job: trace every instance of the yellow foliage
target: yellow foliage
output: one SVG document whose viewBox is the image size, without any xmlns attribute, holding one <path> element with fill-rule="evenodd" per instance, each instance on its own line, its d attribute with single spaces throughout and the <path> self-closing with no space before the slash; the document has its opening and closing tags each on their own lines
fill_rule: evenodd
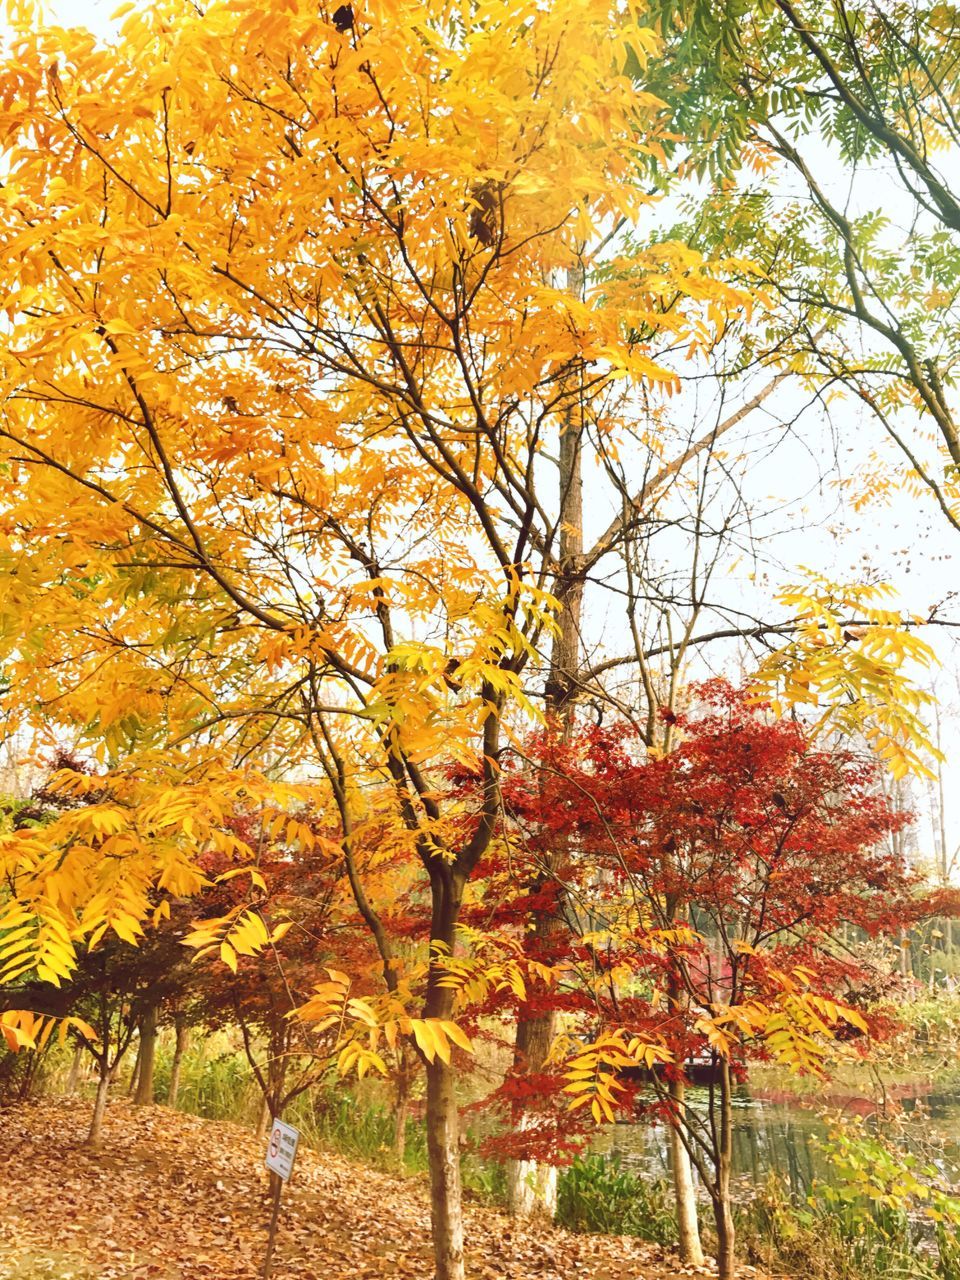
<svg viewBox="0 0 960 1280">
<path fill-rule="evenodd" d="M 917 685 L 912 671 L 927 670 L 936 660 L 933 649 L 909 628 L 911 620 L 880 602 L 890 598 L 892 590 L 884 585 L 839 585 L 815 575 L 809 584 L 781 591 L 779 600 L 795 614 L 796 626 L 790 641 L 764 660 L 751 682 L 757 698 L 769 701 L 779 715 L 796 706 L 820 710 L 815 730 L 837 729 L 847 734 L 862 733 L 896 778 L 910 773 L 932 778 L 927 759 L 939 757 L 921 716 L 934 699 Z"/>
<path fill-rule="evenodd" d="M 163 895 L 188 896 L 205 887 L 197 858 L 206 850 L 249 859 L 227 824 L 232 812 L 269 808 L 269 837 L 332 858 L 343 851 L 300 821 L 279 771 L 300 777 L 318 765 L 318 716 L 327 717 L 367 784 L 403 778 L 450 757 L 497 768 L 487 737 L 509 707 L 533 717 L 526 676 L 555 627 L 548 443 L 565 427 L 564 384 L 579 379 L 605 436 L 651 430 L 648 397 L 612 393 L 618 382 L 667 395 L 676 382 L 640 332 L 703 353 L 757 298 L 727 282 L 744 264 L 712 263 L 678 242 L 626 259 L 609 229 L 635 230 L 649 202 L 637 169 L 662 153 L 662 103 L 623 74 L 628 47 L 642 66 L 659 46 L 634 5 L 575 0 L 479 3 L 465 22 L 461 0 L 369 0 L 351 33 L 340 32 L 313 0 L 232 0 L 198 8 L 182 0 L 130 7 L 114 44 L 43 24 L 29 5 L 20 6 L 0 69 L 0 270 L 5 337 L 0 358 L 0 660 L 12 691 L 11 716 L 29 731 L 41 716 L 82 735 L 102 766 L 96 782 L 64 777 L 65 794 L 88 800 L 44 829 L 2 838 L 0 867 L 15 895 L 0 906 L 4 980 L 32 971 L 55 983 L 70 974 L 76 945 L 111 932 L 133 944 Z M 250 905 L 198 928 L 191 942 L 231 966 L 267 944 L 264 922 Z M 447 820 L 435 814 L 426 782 L 385 834 L 383 859 L 404 841 L 448 859 Z M 527 976 L 505 955 L 483 981 L 520 991 Z M 456 1038 L 442 1026 L 423 1030 L 421 1052 L 442 1055 Z M 581 294 L 566 285 L 582 262 L 590 268 Z M 269 781 L 250 767 L 269 759 Z"/>
<path fill-rule="evenodd" d="M 624 1086 L 617 1078 L 617 1069 L 641 1067 L 651 1071 L 659 1062 L 671 1062 L 672 1056 L 664 1046 L 643 1040 L 620 1028 L 605 1031 L 591 1043 L 579 1045 L 565 1062 L 563 1092 L 573 1096 L 567 1107 L 570 1111 L 589 1105 L 594 1122 L 614 1122 L 615 1093 L 623 1090 Z"/>
<path fill-rule="evenodd" d="M 390 1048 L 396 1050 L 399 1035 L 410 1038 L 428 1064 L 438 1059 L 444 1063 L 450 1063 L 452 1044 L 472 1053 L 472 1045 L 466 1033 L 452 1020 L 432 1017 L 414 1019 L 406 1013 L 403 1001 L 391 994 L 375 998 L 349 997 L 350 976 L 328 968 L 328 981 L 317 985 L 311 998 L 296 1011 L 296 1016 L 319 1032 L 336 1027 L 338 1071 L 344 1076 L 354 1069 L 361 1078 L 371 1067 L 386 1075 L 386 1067 L 377 1049 L 382 1035 Z"/>
</svg>

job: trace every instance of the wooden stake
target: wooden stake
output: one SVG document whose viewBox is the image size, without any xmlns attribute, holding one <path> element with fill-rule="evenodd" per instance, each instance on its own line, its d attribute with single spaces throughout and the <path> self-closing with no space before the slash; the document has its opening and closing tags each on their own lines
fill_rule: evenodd
<svg viewBox="0 0 960 1280">
<path fill-rule="evenodd" d="M 272 1259 L 277 1231 L 282 1191 L 284 1184 L 283 1178 L 276 1174 L 270 1174 L 275 1181 L 272 1211 L 263 1270 L 262 1274 L 263 1280 L 269 1280 L 272 1269 Z"/>
</svg>

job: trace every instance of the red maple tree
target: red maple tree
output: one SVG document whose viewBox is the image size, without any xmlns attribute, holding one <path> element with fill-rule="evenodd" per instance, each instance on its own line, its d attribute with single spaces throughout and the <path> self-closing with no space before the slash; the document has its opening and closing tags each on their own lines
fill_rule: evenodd
<svg viewBox="0 0 960 1280">
<path fill-rule="evenodd" d="M 551 899 L 569 929 L 551 934 L 551 954 L 541 956 L 559 975 L 533 997 L 565 1009 L 567 1027 L 581 1032 L 565 1090 L 600 1119 L 637 1107 L 637 1090 L 670 1124 L 709 1193 L 716 1222 L 720 1276 L 732 1275 L 734 1235 L 730 1198 L 734 1087 L 754 1060 L 774 1060 L 794 1070 L 823 1073 L 832 1046 L 843 1043 L 845 1052 L 866 1053 L 872 1039 L 889 1032 L 890 1020 L 875 1004 L 884 979 L 844 937 L 898 933 L 905 923 L 957 911 L 956 895 L 925 894 L 921 880 L 895 857 L 888 837 L 910 819 L 892 809 L 881 789 L 876 761 L 853 751 L 822 746 L 796 722 L 776 719 L 722 681 L 695 690 L 696 710 L 673 718 L 673 751 L 654 757 L 626 723 L 584 730 L 573 740 L 541 734 L 504 776 L 508 816 L 490 876 L 514 875 L 526 888 L 501 909 L 519 928 L 533 893 L 542 909 Z M 544 1112 L 555 1106 L 556 1077 L 532 1080 L 519 1074 L 509 1080 L 499 1096 L 542 1090 Z M 693 1076 L 710 1083 L 705 1110 L 686 1105 L 684 1090 Z M 563 866 L 542 856 L 560 845 L 569 851 Z M 539 1131 L 541 1159 L 549 1125 Z"/>
</svg>

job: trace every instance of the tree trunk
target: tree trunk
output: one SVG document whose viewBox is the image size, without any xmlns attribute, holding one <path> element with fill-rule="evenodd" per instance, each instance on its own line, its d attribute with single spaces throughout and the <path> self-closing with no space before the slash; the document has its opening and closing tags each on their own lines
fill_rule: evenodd
<svg viewBox="0 0 960 1280">
<path fill-rule="evenodd" d="M 680 1135 L 680 1131 L 686 1107 L 685 1100 L 685 1086 L 682 1080 L 671 1082 L 670 1095 L 675 1109 L 677 1120 L 669 1126 L 670 1158 L 674 1187 L 678 1227 L 678 1251 L 683 1262 L 691 1266 L 702 1267 L 705 1261 L 699 1231 L 696 1194 L 690 1157 Z"/>
<path fill-rule="evenodd" d="M 271 1032 L 270 1043 L 270 1057 L 267 1067 L 267 1078 L 268 1092 L 267 1099 L 271 1120 L 281 1118 L 285 1103 L 284 1095 L 285 1083 L 289 1062 L 287 1055 L 291 1025 L 286 1019 L 281 1026 L 274 1026 Z"/>
<path fill-rule="evenodd" d="M 271 1114 L 269 1105 L 266 1098 L 262 1098 L 261 1106 L 255 1133 L 255 1137 L 257 1141 L 262 1142 L 265 1138 L 271 1119 Z"/>
<path fill-rule="evenodd" d="M 175 1047 L 171 1065 L 171 1070 L 166 1099 L 166 1106 L 175 1109 L 177 1105 L 183 1058 L 187 1048 L 189 1039 L 189 1029 L 183 1017 L 177 1016 L 175 1020 L 176 1034 Z"/>
<path fill-rule="evenodd" d="M 426 1060 L 426 1131 L 431 1194 L 431 1221 L 435 1263 L 435 1280 L 464 1280 L 462 1197 L 461 1192 L 459 1136 L 459 1115 L 456 1097 L 454 1067 L 435 1056 L 432 1062 Z M 453 955 L 457 925 L 465 881 L 455 870 L 432 855 L 427 861 L 431 885 L 431 950 L 436 946 Z M 454 992 L 440 984 L 445 971 L 431 964 L 423 1010 L 424 1018 L 451 1019 L 453 1014 Z"/>
<path fill-rule="evenodd" d="M 138 1087 L 141 1069 L 142 1059 L 142 1040 L 138 1041 L 136 1056 L 127 1091 L 127 1096 L 132 1098 L 136 1092 Z"/>
<path fill-rule="evenodd" d="M 735 1272 L 735 1229 L 729 1199 L 725 1202 L 714 1202 L 715 1222 L 718 1240 L 717 1251 L 717 1270 L 718 1280 L 734 1280 Z"/>
<path fill-rule="evenodd" d="M 543 1217 L 552 1220 L 557 1210 L 558 1184 L 558 1172 L 555 1166 L 541 1164 L 534 1159 L 508 1160 L 506 1172 L 507 1178 L 507 1210 L 512 1215 L 524 1218 Z M 530 1123 L 528 1116 L 522 1114 L 519 1121 L 521 1129 Z"/>
<path fill-rule="evenodd" d="M 532 1159 L 508 1160 L 506 1167 L 508 1213 L 525 1218 L 538 1216 L 554 1217 L 557 1205 L 557 1170 Z M 526 1017 L 522 1012 L 517 1026 L 514 1065 L 514 1071 L 527 1073 L 541 1070 L 555 1035 L 556 1015 L 552 1012 Z M 554 922 L 543 913 L 536 919 L 536 933 L 545 937 L 553 931 L 550 927 Z M 531 1119 L 522 1110 L 514 1115 L 514 1124 L 519 1131 L 531 1126 Z"/>
<path fill-rule="evenodd" d="M 45 1054 L 49 1048 L 50 1040 L 43 1047 L 35 1050 L 26 1057 L 23 1064 L 24 1068 L 18 1092 L 19 1101 L 24 1102 L 31 1097 L 35 1086 L 40 1075 L 40 1070 Z"/>
<path fill-rule="evenodd" d="M 699 1233 L 698 1210 L 690 1154 L 680 1135 L 687 1124 L 685 1094 L 687 1087 L 683 1078 L 670 1081 L 669 1092 L 673 1110 L 672 1122 L 669 1130 L 670 1160 L 678 1222 L 678 1246 L 681 1259 L 687 1264 L 700 1267 L 704 1265 L 704 1255 Z M 670 964 L 667 974 L 667 991 L 669 1006 L 681 1022 L 685 1018 L 689 1002 L 675 965 Z M 677 922 L 676 904 L 670 902 L 667 911 L 667 919 L 671 926 Z"/>
<path fill-rule="evenodd" d="M 432 1232 L 436 1267 L 435 1280 L 464 1280 L 462 1203 L 461 1198 L 459 1136 L 459 1117 L 455 1094 L 453 1070 L 436 1057 L 426 1068 L 427 1089 L 426 1108 L 427 1143 L 430 1171 Z"/>
<path fill-rule="evenodd" d="M 99 1146 L 101 1138 L 102 1124 L 106 1108 L 111 1078 L 111 1070 L 106 1055 L 99 1063 L 98 1084 L 94 1108 L 90 1126 L 87 1136 L 87 1144 L 94 1147 Z"/>
<path fill-rule="evenodd" d="M 154 1101 L 154 1074 L 159 1011 L 156 1004 L 151 1004 L 145 1013 L 140 1025 L 140 1072 L 133 1100 L 135 1105 L 151 1105 Z"/>
<path fill-rule="evenodd" d="M 396 1087 L 394 1113 L 394 1156 L 397 1169 L 400 1173 L 404 1173 L 405 1163 L 406 1130 L 409 1104 L 410 1080 L 406 1054 L 402 1053 L 396 1081 Z"/>
<path fill-rule="evenodd" d="M 572 731 L 581 665 L 581 632 L 584 585 L 581 569 L 583 555 L 582 404 L 575 399 L 564 415 L 558 446 L 559 513 L 558 570 L 552 590 L 561 604 L 545 692 L 547 712 L 565 735 Z M 557 1170 L 540 1166 L 536 1160 L 511 1160 L 507 1162 L 507 1211 L 522 1218 L 542 1214 L 553 1219 L 557 1205 Z M 557 1016 L 554 1010 L 534 1014 L 521 1005 L 515 1040 L 514 1073 L 541 1074 L 556 1033 Z M 554 909 L 536 913 L 530 939 L 540 958 L 549 960 L 552 937 L 566 929 L 559 896 Z M 569 855 L 569 839 L 561 835 L 546 858 L 547 874 L 558 871 Z M 568 272 L 568 289 L 576 298 L 582 297 L 584 280 L 581 268 Z M 530 1121 L 521 1108 L 515 1108 L 513 1119 L 516 1129 L 528 1128 Z"/>
<path fill-rule="evenodd" d="M 75 1095 L 79 1086 L 80 1070 L 84 1052 L 82 1044 L 78 1042 L 75 1047 L 72 1061 L 66 1084 L 66 1093 L 69 1095 Z"/>
<path fill-rule="evenodd" d="M 716 1182 L 713 1194 L 713 1206 L 718 1245 L 717 1256 L 718 1280 L 733 1280 L 735 1273 L 735 1227 L 733 1218 L 730 1189 L 732 1166 L 732 1082 L 729 1063 L 726 1059 L 720 1059 L 720 1106 L 719 1142 L 716 1154 Z"/>
</svg>

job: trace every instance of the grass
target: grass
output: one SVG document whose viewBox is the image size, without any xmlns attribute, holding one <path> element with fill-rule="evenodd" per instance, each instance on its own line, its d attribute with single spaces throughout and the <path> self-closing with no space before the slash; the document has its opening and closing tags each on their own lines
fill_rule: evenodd
<svg viewBox="0 0 960 1280">
<path fill-rule="evenodd" d="M 238 1052 L 230 1034 L 221 1032 L 194 1042 L 183 1057 L 177 1108 L 208 1119 L 228 1120 L 255 1126 L 261 1105 L 259 1089 L 242 1054 Z M 167 1094 L 174 1045 L 169 1037 L 160 1037 L 155 1067 L 155 1095 L 162 1100 Z"/>
<path fill-rule="evenodd" d="M 677 1240 L 677 1226 L 672 1190 L 665 1182 L 647 1178 L 622 1165 L 617 1158 L 594 1154 L 576 1158 L 571 1166 L 562 1170 L 558 1179 L 558 1224 L 574 1231 L 631 1235 L 668 1246 Z"/>
</svg>

